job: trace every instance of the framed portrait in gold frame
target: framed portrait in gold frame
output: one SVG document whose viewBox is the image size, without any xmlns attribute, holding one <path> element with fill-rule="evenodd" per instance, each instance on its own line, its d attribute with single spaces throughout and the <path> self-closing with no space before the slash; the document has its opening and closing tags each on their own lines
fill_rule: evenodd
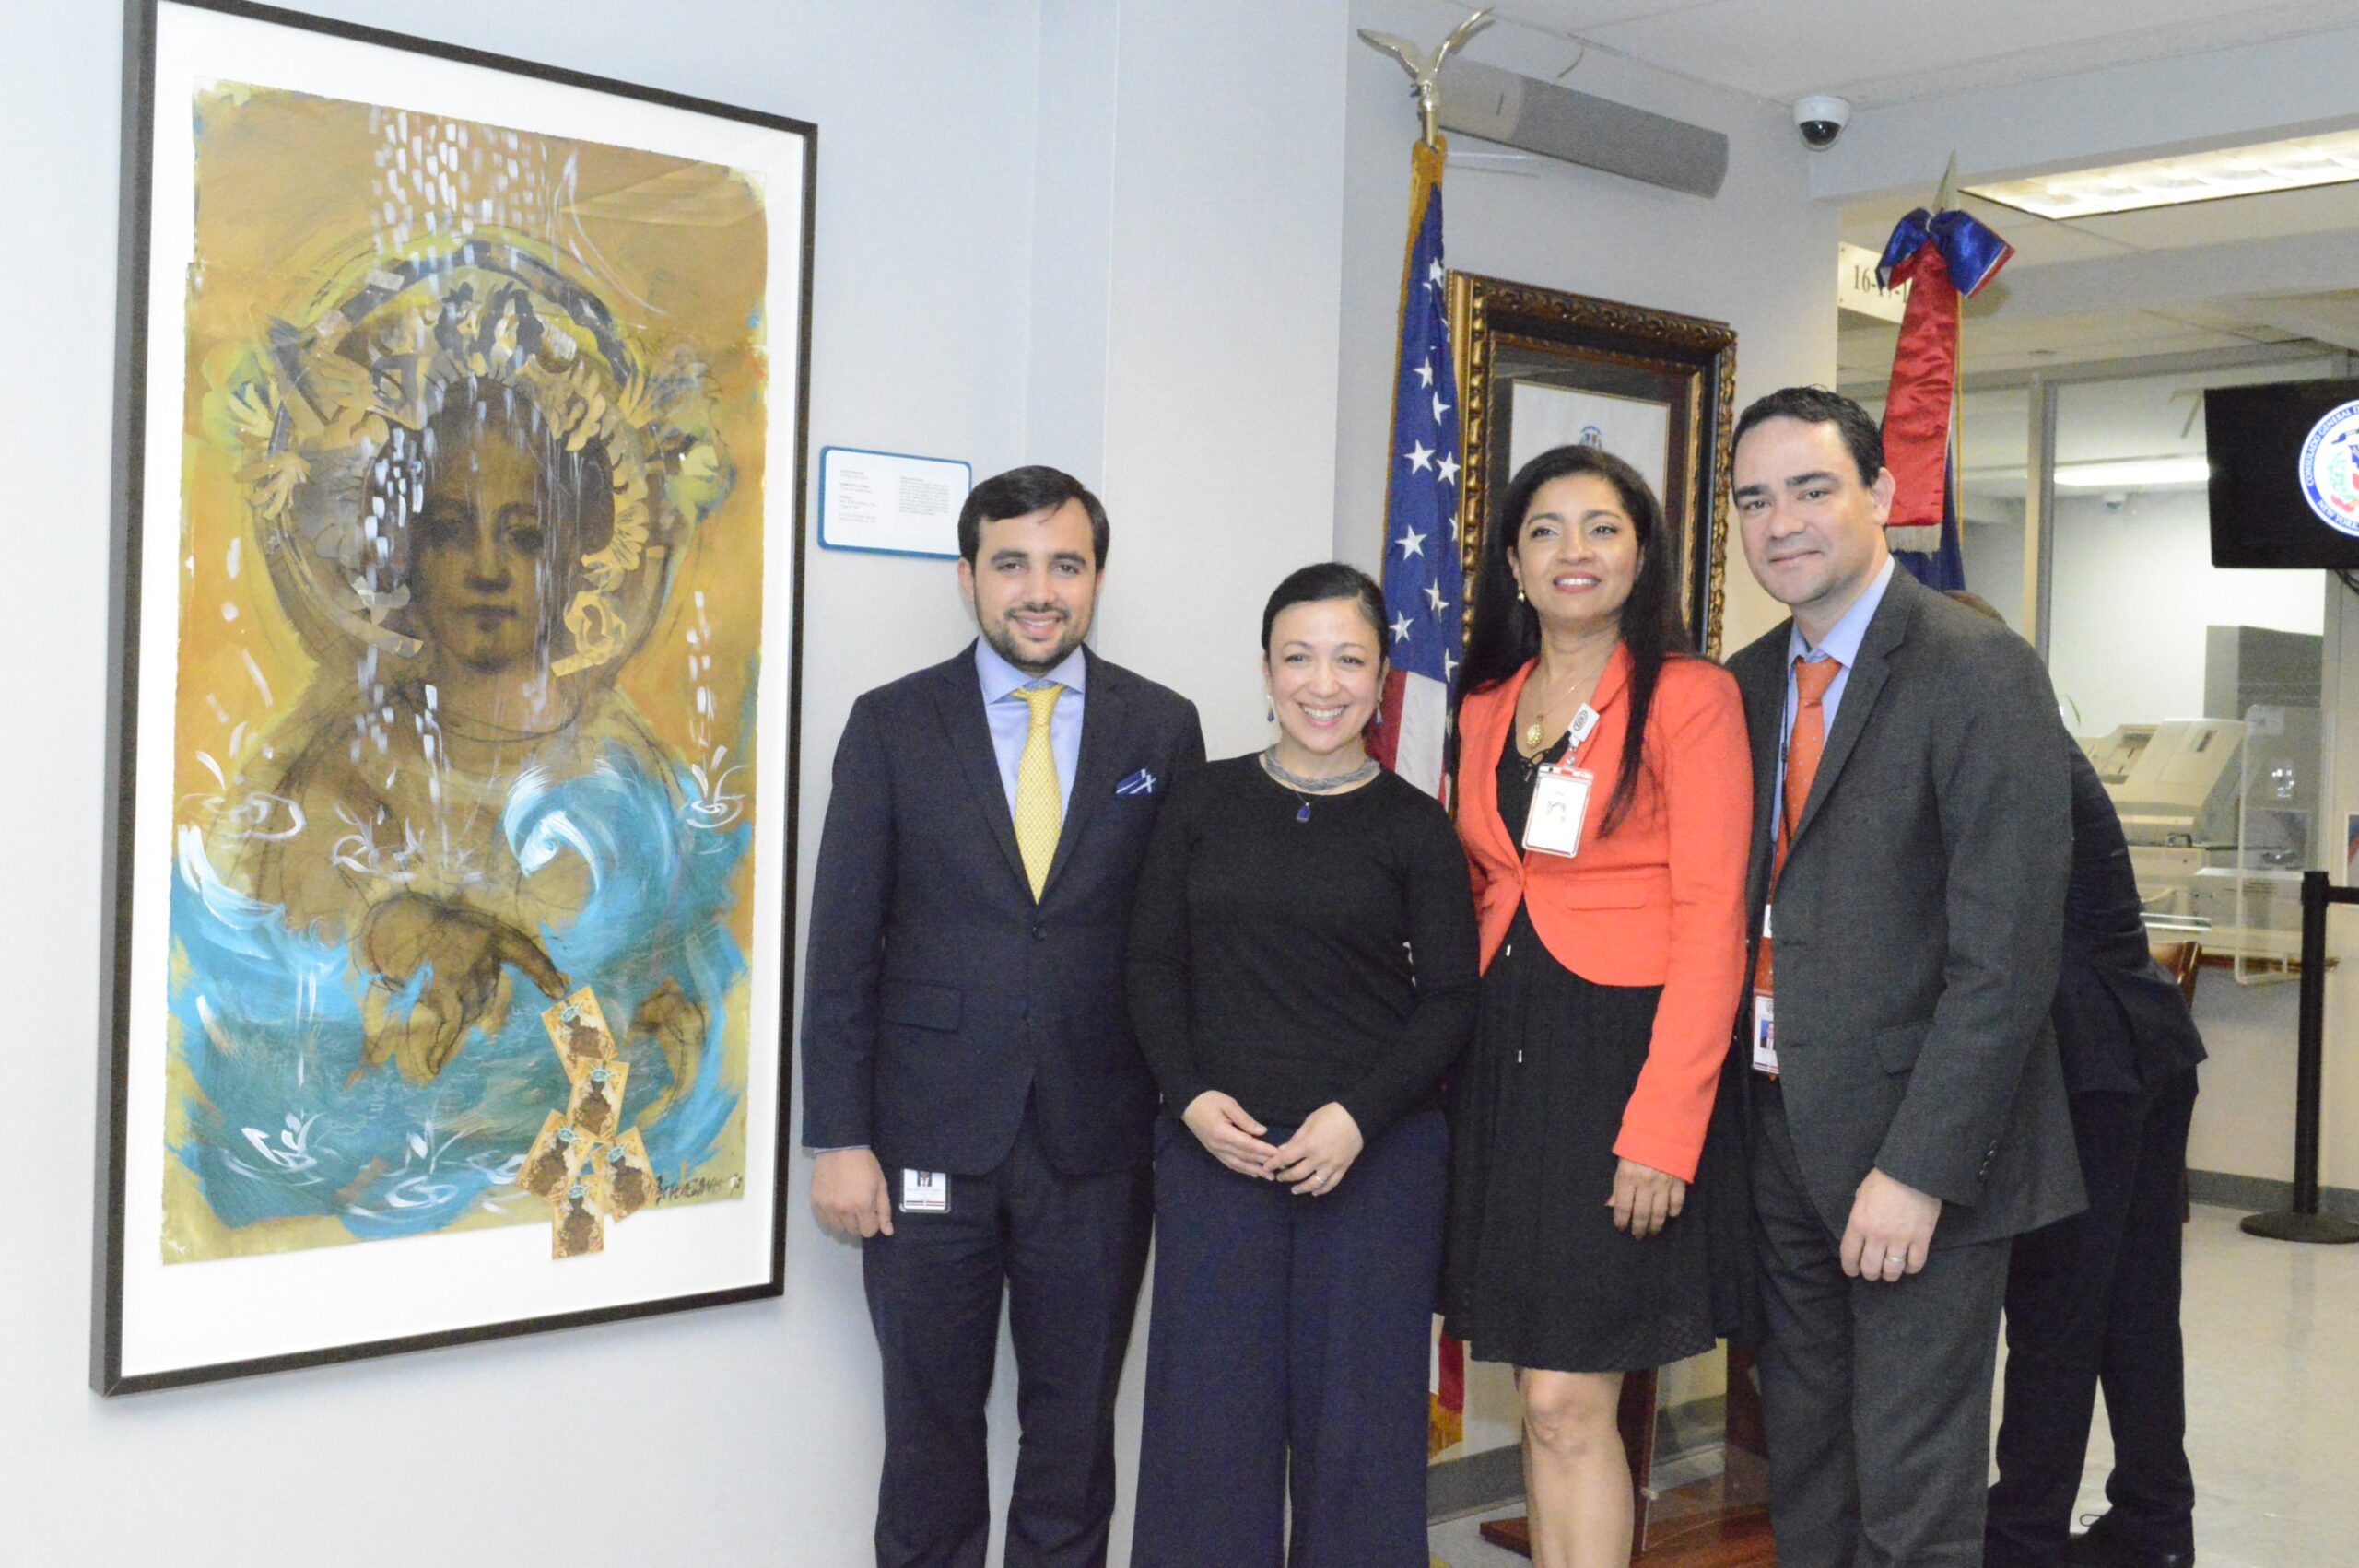
<svg viewBox="0 0 2359 1568">
<path fill-rule="evenodd" d="M 1601 446 L 1629 461 L 1656 488 L 1681 549 L 1679 600 L 1697 649 L 1719 657 L 1724 599 L 1724 542 L 1729 503 L 1736 333 L 1725 323 L 1464 273 L 1451 273 L 1449 282 L 1450 324 L 1458 358 L 1463 483 L 1460 543 L 1470 586 L 1491 513 L 1520 462 L 1555 446 L 1579 441 Z"/>
</svg>

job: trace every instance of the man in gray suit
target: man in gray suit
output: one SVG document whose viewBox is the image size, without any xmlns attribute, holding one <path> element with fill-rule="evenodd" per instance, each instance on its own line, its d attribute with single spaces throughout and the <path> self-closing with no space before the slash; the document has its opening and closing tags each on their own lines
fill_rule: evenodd
<svg viewBox="0 0 2359 1568">
<path fill-rule="evenodd" d="M 1876 423 L 1851 400 L 1818 389 L 1787 389 L 1751 404 L 1736 424 L 1734 498 L 1748 566 L 1793 616 L 1731 660 L 1746 704 L 1757 786 L 1750 889 L 1757 954 L 1745 1038 L 1766 1333 L 1760 1362 L 1779 1558 L 1809 1568 L 1980 1562 L 1991 1394 L 2011 1237 L 2078 1210 L 2083 1201 L 2048 1005 L 2055 995 L 2071 841 L 2066 738 L 2043 667 L 2024 640 L 1896 571 L 1883 534 L 1894 491 Z"/>
</svg>

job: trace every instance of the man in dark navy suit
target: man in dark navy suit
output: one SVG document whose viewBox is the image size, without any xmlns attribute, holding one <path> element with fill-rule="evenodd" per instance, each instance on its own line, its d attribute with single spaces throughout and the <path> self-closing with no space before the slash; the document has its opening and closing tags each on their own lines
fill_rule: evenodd
<svg viewBox="0 0 2359 1568">
<path fill-rule="evenodd" d="M 1996 1447 L 1999 1480 L 1989 1490 L 1984 1561 L 1988 1568 L 2186 1568 L 2194 1562 L 2192 1476 L 2187 1454 L 2184 1356 L 2180 1327 L 2182 1209 L 2188 1141 L 2203 1047 L 2181 990 L 2151 956 L 2124 828 L 2095 769 L 2077 747 L 2071 752 L 2073 842 L 2059 988 L 2051 1008 L 2089 1208 L 2083 1213 L 2014 1238 L 2007 1290 L 2003 1416 Z M 2068 1536 L 2101 1381 L 2115 1449 L 2106 1513 L 2086 1534 Z M 1954 596 L 1996 617 L 1996 612 L 1969 594 Z"/>
<path fill-rule="evenodd" d="M 1126 1014 L 1122 982 L 1133 892 L 1152 827 L 1174 774 L 1204 759 L 1193 705 L 1085 649 L 1109 534 L 1098 498 L 1058 470 L 1027 466 L 977 486 L 959 515 L 959 583 L 981 632 L 968 650 L 858 698 L 839 745 L 814 894 L 803 1042 L 805 1141 L 816 1153 L 811 1203 L 823 1225 L 864 1239 L 863 1275 L 883 1368 L 886 1447 L 875 1533 L 879 1568 L 981 1568 L 990 1531 L 985 1412 L 1004 1295 L 1018 1363 L 1022 1442 L 1005 1533 L 1007 1568 L 1080 1568 L 1105 1563 L 1114 1492 L 1112 1410 L 1148 1246 L 1152 1212 L 1151 1127 L 1159 1102 Z"/>
</svg>

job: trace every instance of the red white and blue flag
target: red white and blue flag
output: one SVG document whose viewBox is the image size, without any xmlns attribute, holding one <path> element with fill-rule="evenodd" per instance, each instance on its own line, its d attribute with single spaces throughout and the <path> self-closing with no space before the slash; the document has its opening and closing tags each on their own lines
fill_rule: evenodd
<svg viewBox="0 0 2359 1568">
<path fill-rule="evenodd" d="M 1390 661 L 1379 727 L 1370 734 L 1370 750 L 1379 763 L 1436 797 L 1447 800 L 1446 757 L 1454 684 L 1462 658 L 1464 585 L 1459 532 L 1460 457 L 1457 383 L 1447 316 L 1441 188 L 1447 145 L 1438 137 L 1414 147 L 1409 237 L 1402 285 L 1388 474 L 1385 544 L 1381 582 L 1391 621 L 1385 635 Z M 1429 1456 L 1463 1440 L 1464 1347 L 1440 1334 L 1437 1317 L 1429 1369 Z"/>
<path fill-rule="evenodd" d="M 1462 657 L 1463 575 L 1459 540 L 1460 462 L 1458 393 L 1447 315 L 1441 188 L 1444 148 L 1438 140 L 1414 147 L 1409 244 L 1403 279 L 1391 442 L 1382 586 L 1391 621 L 1385 637 L 1391 664 L 1382 698 L 1382 720 L 1371 748 L 1380 763 L 1432 795 L 1445 795 L 1445 759 L 1453 685 Z"/>
<path fill-rule="evenodd" d="M 2011 246 L 1975 217 L 1941 201 L 1941 211 L 1912 210 L 1896 225 L 1878 266 L 1878 281 L 1885 288 L 1909 287 L 1895 357 L 1883 426 L 1886 466 L 1895 475 L 1895 492 L 1885 534 L 1898 562 L 1931 589 L 1964 589 L 1957 480 L 1959 365 L 1963 302 L 1988 283 L 2013 253 Z"/>
</svg>

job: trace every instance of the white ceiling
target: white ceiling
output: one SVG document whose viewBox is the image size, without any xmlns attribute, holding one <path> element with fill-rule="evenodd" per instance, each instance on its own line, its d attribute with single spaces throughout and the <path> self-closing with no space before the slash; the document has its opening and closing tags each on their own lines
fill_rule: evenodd
<svg viewBox="0 0 2359 1568">
<path fill-rule="evenodd" d="M 1570 35 L 1654 66 L 1780 103 L 1814 91 L 1837 93 L 1862 107 L 1911 102 L 1983 88 L 2359 26 L 2358 0 L 1501 0 L 1499 16 L 1543 31 Z"/>
<path fill-rule="evenodd" d="M 2359 244 L 2337 287 L 2274 286 L 2265 259 L 2301 236 L 2359 233 L 2359 182 L 2072 222 L 2053 221 L 1967 196 L 1961 203 L 2014 246 L 2016 253 L 1998 277 L 1966 308 L 1965 368 L 1969 373 L 2021 371 L 2079 362 L 2203 351 L 2228 351 L 2306 339 L 2359 352 Z M 1896 327 L 1846 313 L 1838 319 L 1838 379 L 1854 386 L 1888 373 Z M 1907 207 L 1929 201 L 1930 193 L 1854 204 L 1843 209 L 1844 240 L 1879 251 Z M 2050 287 L 2070 275 L 2075 287 Z"/>
<path fill-rule="evenodd" d="M 1840 95 L 1865 111 L 2053 80 L 2060 101 L 2076 91 L 2065 76 L 2168 60 L 2167 78 L 2201 95 L 2206 53 L 2319 36 L 2316 51 L 2350 58 L 2359 0 L 1498 0 L 1502 28 L 1491 45 L 1494 61 L 1579 87 L 1578 43 L 1749 97 L 1782 103 L 1816 91 Z M 1964 203 L 2016 247 L 2007 269 L 1967 308 L 1964 358 L 1966 373 L 2013 372 L 2095 361 L 2310 342 L 2359 353 L 2359 241 L 2343 250 L 2341 236 L 2359 238 L 2359 183 L 2060 223 L 1967 197 Z M 1862 391 L 1888 376 L 1895 327 L 1845 313 L 1838 320 L 1838 379 Z M 1845 240 L 1879 251 L 1902 213 L 1931 198 L 1930 188 L 1844 207 Z M 2152 432 L 2128 426 L 2107 445 L 2125 449 L 2149 444 Z M 1439 15 L 1481 0 L 1431 0 Z M 2288 124 L 2304 119 L 2299 104 L 2286 105 Z M 2013 415 L 1995 415 L 2001 430 L 2016 427 Z M 1959 103 L 1929 114 L 1972 112 Z"/>
</svg>

